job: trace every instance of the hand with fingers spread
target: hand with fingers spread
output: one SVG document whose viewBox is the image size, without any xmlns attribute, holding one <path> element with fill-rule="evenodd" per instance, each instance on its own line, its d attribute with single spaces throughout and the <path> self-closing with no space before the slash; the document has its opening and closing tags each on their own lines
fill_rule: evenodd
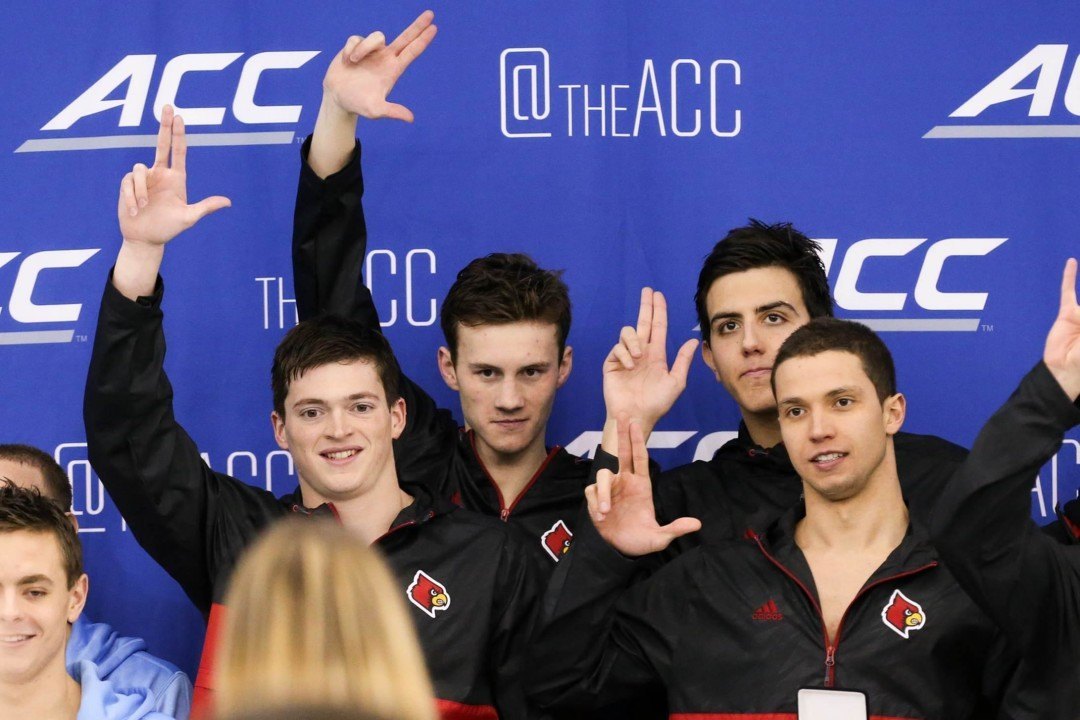
<svg viewBox="0 0 1080 720">
<path fill-rule="evenodd" d="M 667 413 L 685 388 L 688 373 L 699 340 L 694 339 L 686 341 L 679 350 L 674 363 L 668 366 L 666 345 L 668 318 L 666 301 L 662 293 L 643 287 L 636 329 L 628 326 L 623 328 L 619 340 L 605 360 L 603 366 L 603 390 L 609 424 L 615 418 L 628 418 L 639 423 L 644 436 L 648 437 L 656 423 Z"/>
<path fill-rule="evenodd" d="M 118 205 L 118 216 L 121 233 L 125 242 L 158 246 L 163 245 L 210 213 L 231 205 L 230 199 L 215 195 L 193 204 L 187 203 L 186 172 L 186 137 L 182 119 L 175 115 L 172 107 L 167 105 L 163 109 L 154 162 L 150 168 L 139 162 L 122 180 Z"/>
<path fill-rule="evenodd" d="M 212 196 L 190 205 L 187 200 L 186 173 L 186 136 L 182 119 L 175 115 L 172 106 L 166 105 L 162 111 L 162 119 L 158 134 L 154 164 L 149 168 L 140 162 L 122 179 L 118 204 L 118 219 L 123 241 L 113 272 L 113 285 L 124 295 L 132 300 L 152 293 L 163 256 L 164 245 L 210 213 L 231 205 L 231 200 L 222 196 Z"/>
<path fill-rule="evenodd" d="M 1068 396 L 1075 401 L 1080 394 L 1080 305 L 1078 305 L 1076 285 L 1077 277 L 1077 259 L 1070 258 L 1067 262 L 1063 274 L 1059 313 L 1048 334 L 1044 351 L 1044 362 Z"/>
<path fill-rule="evenodd" d="M 433 11 L 425 11 L 388 46 L 382 32 L 376 31 L 365 37 L 351 35 L 342 51 L 335 56 L 328 69 L 323 82 L 325 98 L 347 113 L 371 119 L 390 118 L 413 122 L 413 113 L 406 107 L 386 100 L 398 79 L 413 60 L 421 55 L 436 35 L 437 28 L 433 23 L 434 15 Z"/>
<path fill-rule="evenodd" d="M 586 487 L 586 497 L 589 513 L 596 528 L 605 541 L 627 557 L 636 557 L 663 550 L 675 539 L 702 528 L 700 521 L 686 516 L 661 527 L 656 520 L 645 438 L 638 423 L 621 423 L 617 426 L 620 473 L 614 474 L 607 470 L 599 470 L 596 483 Z"/>
</svg>

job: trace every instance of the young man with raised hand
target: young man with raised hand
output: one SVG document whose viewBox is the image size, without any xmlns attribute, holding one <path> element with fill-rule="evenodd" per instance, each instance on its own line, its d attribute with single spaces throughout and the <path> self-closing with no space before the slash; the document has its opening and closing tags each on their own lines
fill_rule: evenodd
<svg viewBox="0 0 1080 720">
<path fill-rule="evenodd" d="M 592 523 L 583 523 L 574 552 L 560 565 L 548 589 L 531 663 L 539 672 L 531 687 L 543 705 L 556 707 L 609 701 L 660 684 L 666 689 L 671 717 L 794 718 L 800 688 L 854 688 L 866 692 L 868 713 L 861 718 L 987 718 L 1015 665 L 996 626 L 961 590 L 930 544 L 926 532 L 908 516 L 897 471 L 894 439 L 905 418 L 906 402 L 897 390 L 891 355 L 878 337 L 862 324 L 821 318 L 793 332 L 770 362 L 782 439 L 800 479 L 805 498 L 779 518 L 750 530 L 742 539 L 706 543 L 681 555 L 648 579 L 627 589 L 637 568 L 633 559 L 663 549 L 671 540 L 700 528 L 698 520 L 682 517 L 662 527 L 654 517 L 644 435 L 637 423 L 619 427 L 620 473 L 600 472 L 612 491 L 605 507 L 594 485 L 586 493 Z"/>
<path fill-rule="evenodd" d="M 1025 377 L 1009 400 L 992 416 L 977 437 L 968 460 L 942 492 L 934 512 L 932 527 L 935 544 L 962 586 L 1022 650 L 1033 682 L 1052 698 L 1044 704 L 1030 700 L 1034 716 L 1048 720 L 1075 720 L 1080 717 L 1080 543 L 1066 544 L 1045 536 L 1030 518 L 1031 485 L 1039 470 L 1062 446 L 1064 433 L 1080 423 L 1080 305 L 1076 302 L 1077 260 L 1069 259 L 1063 274 L 1059 312 L 1046 338 L 1042 361 Z M 1080 501 L 1074 500 L 1066 506 L 1071 513 L 1063 519 L 1076 533 L 1080 528 Z"/>
<path fill-rule="evenodd" d="M 288 333 L 275 352 L 272 376 L 274 402 L 271 417 L 277 443 L 293 455 L 300 487 L 282 498 L 212 470 L 172 413 L 173 390 L 164 371 L 163 286 L 159 273 L 166 243 L 207 214 L 230 204 L 219 196 L 188 205 L 186 194 L 186 142 L 183 121 L 165 106 L 153 168 L 138 165 L 122 181 L 118 212 L 123 241 L 102 300 L 86 390 L 84 411 L 90 460 L 141 545 L 176 579 L 209 621 L 195 696 L 196 712 L 206 709 L 212 693 L 214 645 L 226 609 L 221 603 L 237 557 L 265 526 L 292 512 L 334 520 L 383 551 L 409 601 L 444 718 L 532 718 L 523 693 L 520 638 L 528 636 L 536 600 L 539 569 L 503 524 L 460 509 L 423 492 L 422 484 L 402 484 L 393 456 L 392 440 L 404 430 L 408 409 L 398 390 L 399 368 L 385 337 L 350 320 L 328 316 L 303 322 Z"/>
<path fill-rule="evenodd" d="M 526 255 L 498 253 L 474 260 L 460 271 L 441 308 L 441 322 L 447 344 L 438 351 L 439 370 L 448 386 L 459 393 L 465 428 L 460 429 L 448 411 L 438 409 L 425 391 L 403 375 L 400 387 L 410 410 L 406 428 L 394 446 L 403 476 L 423 481 L 469 509 L 507 521 L 527 533 L 531 547 L 553 568 L 569 549 L 591 464 L 546 443 L 546 429 L 557 391 L 567 381 L 572 365 L 572 350 L 566 343 L 572 315 L 569 294 L 558 273 L 540 268 Z M 394 76 L 406 53 L 403 38 L 427 38 L 430 13 L 425 13 L 400 37 L 388 46 L 380 33 L 351 38 L 325 75 L 323 99 L 313 135 L 303 148 L 293 241 L 293 270 L 300 319 L 326 312 L 355 318 L 368 327 L 379 330 L 379 318 L 362 276 L 367 240 L 361 199 L 363 191 L 357 125 L 359 117 L 413 119 L 409 110 L 379 102 L 388 76 Z"/>
<path fill-rule="evenodd" d="M 75 527 L 60 507 L 35 488 L 24 488 L 7 479 L 0 480 L 0 717 L 47 720 L 182 720 L 188 716 L 162 712 L 160 699 L 148 687 L 119 683 L 88 659 L 69 668 L 64 663 L 74 626 L 80 616 L 88 594 L 88 578 L 83 571 L 81 547 Z"/>
<path fill-rule="evenodd" d="M 742 418 L 737 437 L 720 448 L 712 459 L 673 468 L 654 477 L 653 489 L 657 519 L 663 524 L 688 514 L 701 519 L 702 531 L 677 539 L 664 552 L 666 559 L 705 541 L 739 537 L 754 516 L 775 517 L 798 502 L 803 489 L 788 449 L 782 442 L 781 426 L 770 384 L 777 351 L 789 335 L 815 318 L 832 316 L 832 300 L 818 245 L 787 223 L 767 225 L 753 219 L 749 225 L 731 230 L 704 259 L 694 299 L 702 335 L 701 354 L 711 372 L 739 406 Z M 636 422 L 646 438 L 684 390 L 696 340 L 685 342 L 669 369 L 666 353 L 667 308 L 664 296 L 647 288 L 643 292 L 637 327 L 625 327 L 604 365 L 604 394 L 608 419 L 596 465 L 617 469 L 615 421 Z M 962 448 L 937 437 L 900 432 L 893 438 L 902 492 L 915 517 L 926 518 L 939 490 L 966 455 Z M 597 494 L 602 507 L 609 503 L 607 483 L 600 477 Z"/>
<path fill-rule="evenodd" d="M 187 676 L 174 665 L 149 654 L 144 639 L 119 636 L 108 624 L 90 622 L 83 611 L 71 625 L 67 643 L 65 664 L 71 677 L 93 676 L 102 681 L 107 681 L 120 690 L 149 696 L 152 702 L 152 708 L 170 717 L 185 720 L 190 713 L 192 686 Z M 0 480 L 7 479 L 20 488 L 37 490 L 43 497 L 54 502 L 66 515 L 77 532 L 79 523 L 72 511 L 72 489 L 68 477 L 51 455 L 35 447 L 18 444 L 0 444 Z"/>
</svg>

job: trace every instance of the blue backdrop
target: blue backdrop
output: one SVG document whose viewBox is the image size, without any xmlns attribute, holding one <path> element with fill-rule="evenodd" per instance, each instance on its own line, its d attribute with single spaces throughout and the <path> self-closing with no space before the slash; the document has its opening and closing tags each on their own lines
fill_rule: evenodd
<svg viewBox="0 0 1080 720">
<path fill-rule="evenodd" d="M 457 401 L 436 375 L 437 306 L 459 266 L 493 249 L 529 251 L 545 266 L 565 268 L 575 304 L 575 369 L 556 406 L 548 439 L 585 453 L 604 420 L 598 367 L 622 325 L 633 320 L 641 284 L 663 289 L 672 301 L 673 345 L 696 331 L 691 298 L 700 260 L 718 237 L 747 218 L 790 221 L 823 243 L 840 315 L 865 320 L 887 334 L 910 405 L 908 428 L 967 444 L 1036 358 L 1056 307 L 1061 266 L 1077 246 L 1080 139 L 1080 6 L 1073 2 L 1014 4 L 912 2 L 895 10 L 837 2 L 595 2 L 572 5 L 515 1 L 455 3 L 434 7 L 440 36 L 398 85 L 393 98 L 414 110 L 417 123 L 363 123 L 372 282 L 390 336 L 406 369 L 449 408 Z M 300 141 L 314 123 L 325 66 L 348 34 L 383 29 L 391 38 L 425 7 L 406 3 L 213 2 L 25 3 L 10 7 L 2 52 L 4 124 L 0 128 L 0 203 L 6 226 L 0 238 L 0 439 L 37 444 L 53 453 L 71 474 L 92 583 L 88 614 L 150 641 L 153 651 L 192 671 L 199 651 L 202 621 L 176 586 L 137 546 L 86 461 L 80 402 L 100 292 L 119 243 L 115 214 L 118 181 L 134 162 L 150 162 L 155 105 L 174 100 L 189 122 L 189 195 L 227 194 L 234 203 L 170 245 L 165 266 L 169 371 L 177 391 L 176 411 L 215 468 L 283 493 L 296 483 L 269 430 L 271 350 L 294 319 L 288 247 Z M 656 459 L 667 466 L 710 454 L 737 426 L 738 411 L 697 359 L 687 392 L 653 438 Z M 1045 521 L 1053 503 L 1078 495 L 1080 446 L 1076 432 L 1040 477 L 1031 512 Z"/>
</svg>

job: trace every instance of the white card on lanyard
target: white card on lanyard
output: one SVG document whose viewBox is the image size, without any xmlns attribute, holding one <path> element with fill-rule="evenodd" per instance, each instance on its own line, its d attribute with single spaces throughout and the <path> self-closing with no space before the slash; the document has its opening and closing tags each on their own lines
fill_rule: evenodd
<svg viewBox="0 0 1080 720">
<path fill-rule="evenodd" d="M 868 720 L 866 697 L 865 693 L 859 691 L 818 688 L 803 688 L 798 691 L 798 720 Z"/>
</svg>

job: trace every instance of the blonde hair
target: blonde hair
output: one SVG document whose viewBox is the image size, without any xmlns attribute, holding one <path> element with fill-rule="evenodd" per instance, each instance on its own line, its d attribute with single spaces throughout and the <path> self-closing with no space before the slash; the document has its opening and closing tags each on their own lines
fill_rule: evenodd
<svg viewBox="0 0 1080 720">
<path fill-rule="evenodd" d="M 402 589 L 376 551 L 331 522 L 293 519 L 279 523 L 254 544 L 237 565 L 226 600 L 227 611 L 222 641 L 216 660 L 215 710 L 219 715 L 299 703 L 327 704 L 407 720 L 435 720 L 437 716 L 433 692 L 413 625 L 406 612 Z"/>
</svg>

